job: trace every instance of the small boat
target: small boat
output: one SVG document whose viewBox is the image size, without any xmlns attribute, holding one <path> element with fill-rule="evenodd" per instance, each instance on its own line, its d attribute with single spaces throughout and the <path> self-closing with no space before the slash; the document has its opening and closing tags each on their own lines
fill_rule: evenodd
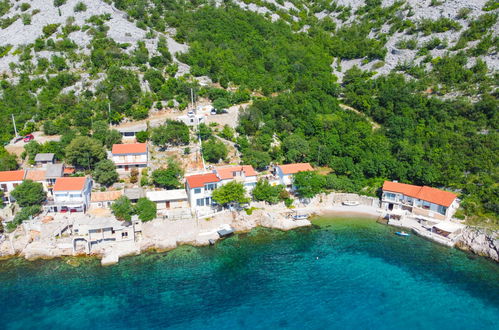
<svg viewBox="0 0 499 330">
<path fill-rule="evenodd" d="M 292 216 L 293 220 L 304 220 L 308 219 L 309 215 L 307 214 L 297 214 Z"/>
<path fill-rule="evenodd" d="M 357 201 L 345 201 L 341 203 L 344 205 L 347 206 L 358 206 L 360 203 Z"/>
<path fill-rule="evenodd" d="M 411 235 L 403 231 L 401 232 L 397 232 L 394 234 L 401 236 L 403 236 L 406 237 Z"/>
</svg>

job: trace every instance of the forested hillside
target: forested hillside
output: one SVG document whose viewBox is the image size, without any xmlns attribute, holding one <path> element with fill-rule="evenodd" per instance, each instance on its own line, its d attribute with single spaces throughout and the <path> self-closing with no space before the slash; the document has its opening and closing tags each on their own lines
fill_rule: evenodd
<svg viewBox="0 0 499 330">
<path fill-rule="evenodd" d="M 0 59 L 10 56 L 13 61 L 4 71 L 1 83 L 0 118 L 7 123 L 13 113 L 24 134 L 41 127 L 47 134 L 64 134 L 60 143 L 52 148 L 63 148 L 75 135 L 91 135 L 95 121 L 118 123 L 125 119 L 141 119 L 160 107 L 186 108 L 189 97 L 189 87 L 197 87 L 199 95 L 234 105 L 252 98 L 253 103 L 240 117 L 237 142 L 243 161 L 261 169 L 271 162 L 309 162 L 332 169 L 326 180 L 328 189 L 369 193 L 385 179 L 442 187 L 460 192 L 466 215 L 498 222 L 499 206 L 499 116 L 497 96 L 498 7 L 495 1 L 483 1 L 468 8 L 459 1 L 417 1 L 256 1 L 113 0 L 106 5 L 127 18 L 132 27 L 143 31 L 143 37 L 130 44 L 109 36 L 114 13 L 90 15 L 79 24 L 68 17 L 64 24 L 44 25 L 42 34 L 31 43 L 15 46 L 4 41 L 0 46 Z M 6 0 L 0 1 L 1 29 L 7 29 L 16 9 L 23 20 L 21 4 Z M 217 86 L 199 87 L 194 77 L 208 76 Z M 2 126 L 1 138 L 4 143 L 13 137 L 13 126 Z M 76 2 L 63 3 L 60 8 L 73 8 L 77 18 Z M 188 45 L 180 52 L 172 51 L 172 45 Z M 339 105 L 346 104 L 361 112 L 364 117 Z M 12 164 L 4 154 L 1 164 Z M 427 10 L 438 18 L 423 17 Z"/>
</svg>

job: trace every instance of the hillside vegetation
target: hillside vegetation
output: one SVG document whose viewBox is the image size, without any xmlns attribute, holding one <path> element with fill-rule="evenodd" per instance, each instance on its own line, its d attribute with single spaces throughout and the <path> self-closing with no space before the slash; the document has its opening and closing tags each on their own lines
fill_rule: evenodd
<svg viewBox="0 0 499 330">
<path fill-rule="evenodd" d="M 68 144 L 75 135 L 91 135 L 93 121 L 121 122 L 124 118 L 143 119 L 153 110 L 165 106 L 186 108 L 191 87 L 197 87 L 199 95 L 234 105 L 252 98 L 254 103 L 240 115 L 237 140 L 243 161 L 262 169 L 271 162 L 310 162 L 333 169 L 326 181 L 327 189 L 369 193 L 385 179 L 447 188 L 461 193 L 465 214 L 498 222 L 499 206 L 499 155 L 497 83 L 497 10 L 492 2 L 482 1 L 481 7 L 451 9 L 456 17 L 423 18 L 426 9 L 448 13 L 445 3 L 436 2 L 350 1 L 351 8 L 341 1 L 162 1 L 116 0 L 111 2 L 119 10 L 128 13 L 128 20 L 144 31 L 144 39 L 131 44 L 116 41 L 108 34 L 111 15 L 93 15 L 78 27 L 68 18 L 65 24 L 44 28 L 44 33 L 31 44 L 2 48 L 10 55 L 19 57 L 9 68 L 1 81 L 0 116 L 5 123 L 13 112 L 25 133 L 39 126 L 50 134 L 64 134 L 60 148 Z M 199 87 L 192 77 L 208 76 L 222 88 Z M 89 44 L 79 45 L 71 39 L 72 31 L 85 32 Z M 173 39 L 179 44 L 188 44 L 188 50 L 180 53 L 170 52 Z M 13 135 L 12 127 L 4 126 L 1 132 L 2 141 L 8 141 Z M 342 109 L 340 103 L 348 104 L 366 116 Z M 379 124 L 375 129 L 364 116 Z M 177 71 L 187 65 L 190 73 Z"/>
</svg>

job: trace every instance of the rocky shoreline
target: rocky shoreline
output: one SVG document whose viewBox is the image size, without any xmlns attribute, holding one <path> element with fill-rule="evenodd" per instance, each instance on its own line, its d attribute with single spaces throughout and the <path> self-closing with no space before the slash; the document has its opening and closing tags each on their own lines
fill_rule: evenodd
<svg viewBox="0 0 499 330">
<path fill-rule="evenodd" d="M 257 226 L 286 231 L 311 225 L 310 220 L 293 220 L 288 214 L 293 211 L 282 205 L 266 205 L 262 203 L 254 203 L 252 212 L 232 212 L 228 211 L 217 213 L 210 218 L 175 221 L 158 219 L 142 224 L 142 236 L 136 241 L 113 243 L 108 243 L 101 246 L 93 247 L 90 255 L 80 252 L 75 254 L 72 249 L 53 241 L 41 240 L 34 240 L 29 233 L 23 232 L 22 226 L 0 242 L 0 260 L 11 257 L 22 257 L 28 260 L 47 259 L 70 256 L 90 256 L 100 258 L 103 266 L 117 263 L 121 257 L 141 254 L 149 251 L 164 252 L 172 250 L 182 245 L 201 246 L 207 246 L 220 239 L 217 231 L 222 227 L 230 227 L 237 233 L 248 232 Z M 319 216 L 356 216 L 369 217 L 375 219 L 382 215 L 375 204 L 375 199 L 351 194 L 324 194 L 302 203 L 297 203 L 296 208 L 299 212 Z M 466 227 L 455 247 L 499 262 L 499 232 L 470 227 Z M 344 206 L 340 203 L 344 200 L 358 200 L 361 204 L 357 206 Z"/>
<path fill-rule="evenodd" d="M 457 242 L 456 247 L 462 250 L 469 251 L 475 254 L 486 257 L 499 262 L 499 232 L 485 229 L 481 228 L 470 227 L 466 227 L 462 235 L 461 239 Z"/>
</svg>

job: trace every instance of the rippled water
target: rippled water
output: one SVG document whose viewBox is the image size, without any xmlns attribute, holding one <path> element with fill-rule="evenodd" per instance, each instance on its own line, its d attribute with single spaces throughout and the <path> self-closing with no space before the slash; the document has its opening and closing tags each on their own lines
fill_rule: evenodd
<svg viewBox="0 0 499 330">
<path fill-rule="evenodd" d="M 61 260 L 29 262 L 18 259 L 0 262 L 0 301 L 1 311 L 0 328 L 15 329 L 56 329 L 65 328 L 109 329 L 120 328 L 224 329 L 244 328 L 259 329 L 289 328 L 294 329 L 496 329 L 499 322 L 499 264 L 429 242 L 414 236 L 403 238 L 393 234 L 395 230 L 366 219 L 343 218 L 319 220 L 316 227 L 284 232 L 260 229 L 222 241 L 214 247 L 197 248 L 185 246 L 165 254 L 149 254 L 123 259 L 117 266 L 101 267 L 96 259 L 79 259 L 80 267 L 74 267 Z"/>
</svg>

